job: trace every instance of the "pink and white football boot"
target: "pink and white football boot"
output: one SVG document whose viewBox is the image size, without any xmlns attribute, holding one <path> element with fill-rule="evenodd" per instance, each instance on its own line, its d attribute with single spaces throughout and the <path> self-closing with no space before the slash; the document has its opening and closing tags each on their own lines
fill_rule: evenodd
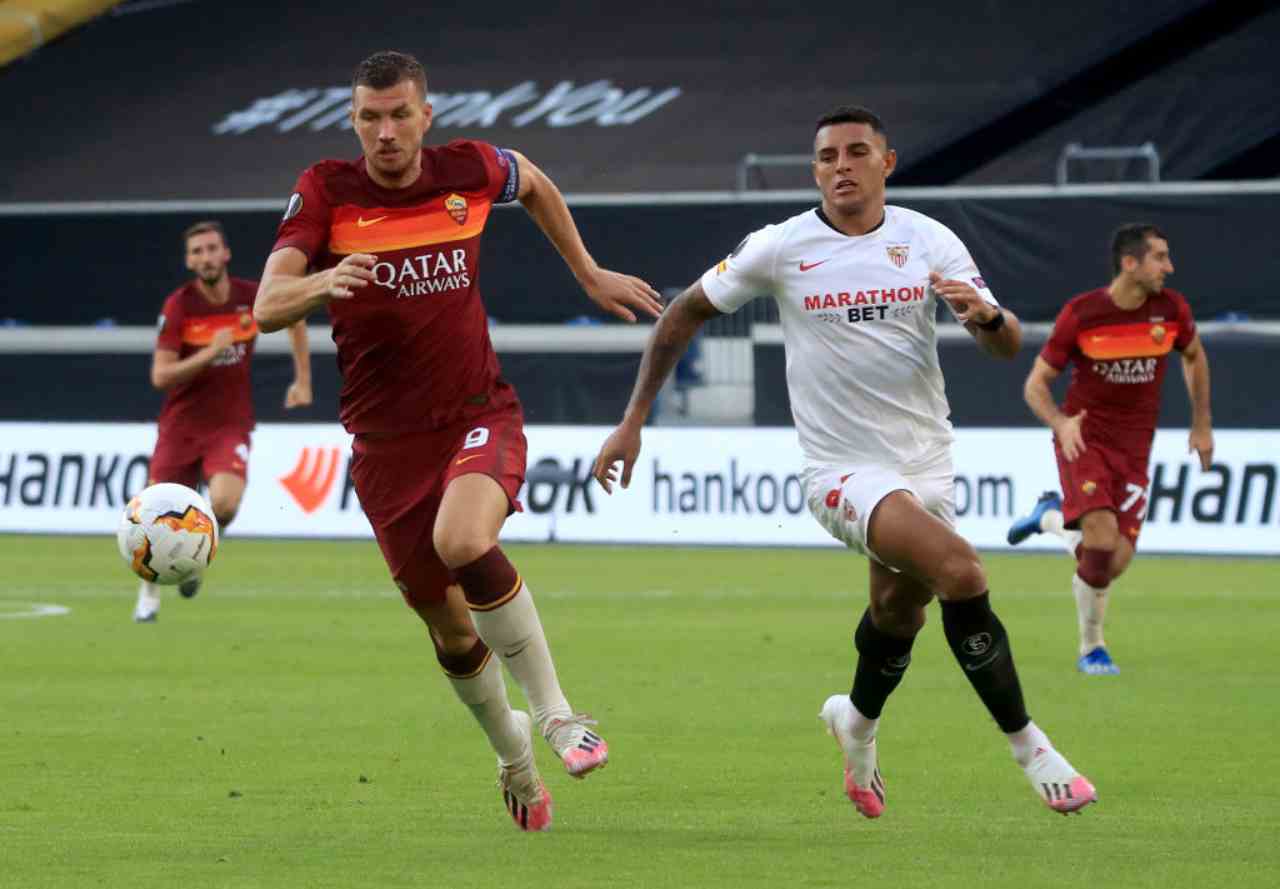
<svg viewBox="0 0 1280 889">
<path fill-rule="evenodd" d="M 607 765 L 609 749 L 607 742 L 588 727 L 597 725 L 597 721 L 584 714 L 576 714 L 570 717 L 550 719 L 543 728 L 544 737 L 557 753 L 570 776 L 581 779 L 591 772 Z"/>
<path fill-rule="evenodd" d="M 853 737 L 851 730 L 854 714 L 853 703 L 847 695 L 833 695 L 825 702 L 819 716 L 826 724 L 828 733 L 836 739 L 844 758 L 844 786 L 846 794 L 860 814 L 868 818 L 878 818 L 884 813 L 886 798 L 884 781 L 879 771 L 875 738 L 865 743 Z"/>
<path fill-rule="evenodd" d="M 518 828 L 524 831 L 544 831 L 550 829 L 553 815 L 551 795 L 542 781 L 535 765 L 532 744 L 532 721 L 528 714 L 522 711 L 514 711 L 514 716 L 529 740 L 526 746 L 526 753 L 517 764 L 505 765 L 499 760 L 499 782 L 505 807 Z"/>
<path fill-rule="evenodd" d="M 1086 806 L 1099 800 L 1096 789 L 1086 778 L 1078 773 L 1063 756 L 1050 746 L 1044 745 L 1035 748 L 1030 760 L 1023 768 L 1033 787 L 1049 808 L 1064 815 L 1079 812 Z"/>
</svg>

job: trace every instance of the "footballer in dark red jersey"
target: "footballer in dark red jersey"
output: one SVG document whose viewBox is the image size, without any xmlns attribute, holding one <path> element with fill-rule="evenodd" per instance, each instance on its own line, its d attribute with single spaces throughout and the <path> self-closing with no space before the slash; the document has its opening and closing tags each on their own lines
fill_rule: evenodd
<svg viewBox="0 0 1280 889">
<path fill-rule="evenodd" d="M 1092 676 L 1118 673 L 1102 636 L 1109 584 L 1124 572 L 1133 556 L 1147 506 L 1148 464 L 1158 416 L 1161 385 L 1170 353 L 1179 352 L 1193 414 L 1188 447 L 1198 453 L 1203 469 L 1209 469 L 1213 452 L 1208 361 L 1185 297 L 1163 285 L 1173 270 L 1167 238 L 1155 225 L 1124 225 L 1113 235 L 1112 256 L 1115 277 L 1109 286 L 1078 295 L 1065 305 L 1025 384 L 1025 397 L 1034 414 L 1052 429 L 1062 491 L 1043 494 L 1030 515 L 1019 520 L 1010 528 L 1009 541 L 1014 544 L 1041 530 L 1061 536 L 1078 560 L 1073 582 L 1079 620 L 1080 642 L 1079 670 Z M 1069 365 L 1073 369 L 1064 404 L 1059 410 L 1049 386 Z"/>
<path fill-rule="evenodd" d="M 227 527 L 237 512 L 246 486 L 251 432 L 254 426 L 250 366 L 259 330 L 253 315 L 258 283 L 228 275 L 231 254 L 221 223 L 207 220 L 188 227 L 183 234 L 185 262 L 194 277 L 166 297 L 158 322 L 158 331 L 151 371 L 151 383 L 166 395 L 158 420 L 157 440 L 150 464 L 149 483 L 172 482 L 195 488 L 203 481 L 208 485 L 210 505 L 221 528 Z M 309 356 L 305 328 L 301 323 L 289 329 L 296 377 L 286 393 L 286 408 L 308 405 L 312 401 Z M 159 589 L 144 580 L 134 612 L 135 622 L 155 622 L 159 607 Z M 189 598 L 197 593 L 201 579 L 195 577 L 180 586 L 181 595 Z"/>
<path fill-rule="evenodd" d="M 600 268 L 587 252 L 560 192 L 544 173 L 516 151 L 464 139 L 433 148 L 421 144 L 433 121 L 424 69 L 411 55 L 381 51 L 358 65 L 353 82 L 351 121 L 363 151 L 355 161 L 324 161 L 304 170 L 288 203 L 259 291 L 254 315 L 264 330 L 274 330 L 327 306 L 343 380 L 340 405 L 342 424 L 354 435 L 351 477 L 391 573 L 406 601 L 428 625 L 438 660 L 457 694 L 479 721 L 499 759 L 504 804 L 523 830 L 543 830 L 552 822 L 551 799 L 534 765 L 530 724 L 535 723 L 572 775 L 580 777 L 607 762 L 608 747 L 584 716 L 573 712 L 562 692 L 530 592 L 497 543 L 524 477 L 526 449 L 521 409 L 513 387 L 504 379 L 489 337 L 479 286 L 482 234 L 495 204 L 519 201 L 553 244 L 590 298 L 608 312 L 634 322 L 634 309 L 656 316 L 662 307 L 656 291 L 638 279 Z M 508 668 L 530 702 L 533 716 L 510 709 L 499 662 Z"/>
</svg>

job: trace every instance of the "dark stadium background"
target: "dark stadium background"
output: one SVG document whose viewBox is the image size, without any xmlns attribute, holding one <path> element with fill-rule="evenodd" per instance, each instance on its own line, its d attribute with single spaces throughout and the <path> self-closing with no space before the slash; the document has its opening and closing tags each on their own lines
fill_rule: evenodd
<svg viewBox="0 0 1280 889">
<path fill-rule="evenodd" d="M 0 142 L 1 323 L 16 328 L 50 325 L 150 326 L 162 297 L 185 277 L 176 235 L 190 221 L 213 216 L 227 223 L 238 276 L 257 276 L 298 171 L 320 157 L 354 157 L 358 144 L 340 120 L 353 63 L 377 48 L 401 47 L 423 58 L 440 112 L 429 141 L 469 136 L 517 148 L 542 165 L 569 196 L 586 241 L 601 263 L 641 275 L 662 289 L 684 287 L 749 231 L 814 203 L 804 165 L 739 168 L 744 155 L 804 155 L 816 116 L 840 102 L 861 102 L 881 112 L 901 160 L 889 199 L 937 216 L 964 238 L 998 296 L 1028 322 L 1049 322 L 1066 297 L 1107 280 L 1107 232 L 1122 221 L 1154 219 L 1170 234 L 1178 271 L 1171 284 L 1189 295 L 1200 320 L 1225 322 L 1206 336 L 1214 361 L 1218 423 L 1271 426 L 1277 417 L 1263 370 L 1272 342 L 1255 324 L 1279 317 L 1280 265 L 1272 261 L 1280 168 L 1279 11 L 1273 3 L 1085 0 L 1069 5 L 898 3 L 804 9 L 777 2 L 622 5 L 486 3 L 482 18 L 461 4 L 417 8 L 371 0 L 353 30 L 348 3 L 127 2 L 0 68 L 8 137 Z M 0 396 L 2 419 L 150 419 L 159 403 L 143 377 L 150 350 L 32 354 L 13 344 L 0 350 L 0 375 L 17 382 Z M 494 215 L 486 241 L 482 287 L 491 316 L 504 325 L 600 320 L 524 213 L 509 209 Z M 625 399 L 635 354 L 570 354 L 550 341 L 546 351 L 502 355 L 536 422 L 610 422 Z M 1028 425 L 1017 389 L 1030 348 L 1000 394 L 951 386 L 957 423 Z M 1140 160 L 1074 162 L 1068 189 L 1052 188 L 1060 152 L 1071 141 L 1088 146 L 1156 145 L 1162 182 L 1149 186 Z M 787 405 L 776 346 L 755 346 L 756 423 L 787 422 Z M 317 356 L 318 404 L 288 418 L 265 394 L 258 407 L 264 420 L 333 418 L 336 369 Z M 963 342 L 943 341 L 944 362 L 957 373 L 981 372 L 980 359 Z M 287 357 L 262 355 L 258 392 L 274 391 L 288 373 Z M 1163 423 L 1186 423 L 1185 397 L 1169 385 Z"/>
</svg>

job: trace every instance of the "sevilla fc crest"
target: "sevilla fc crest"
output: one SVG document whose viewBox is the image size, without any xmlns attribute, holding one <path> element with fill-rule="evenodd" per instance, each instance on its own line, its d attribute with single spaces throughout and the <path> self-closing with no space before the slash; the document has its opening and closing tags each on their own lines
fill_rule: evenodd
<svg viewBox="0 0 1280 889">
<path fill-rule="evenodd" d="M 444 201 L 444 207 L 457 224 L 462 225 L 466 222 L 469 210 L 467 200 L 463 197 L 456 194 L 450 194 Z"/>
<path fill-rule="evenodd" d="M 892 245 L 886 247 L 888 257 L 893 264 L 900 269 L 904 267 L 908 259 L 909 253 L 909 245 Z"/>
</svg>

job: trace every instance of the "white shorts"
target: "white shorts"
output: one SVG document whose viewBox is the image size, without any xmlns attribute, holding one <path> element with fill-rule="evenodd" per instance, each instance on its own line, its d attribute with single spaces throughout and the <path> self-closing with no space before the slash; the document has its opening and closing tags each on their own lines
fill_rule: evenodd
<svg viewBox="0 0 1280 889">
<path fill-rule="evenodd" d="M 914 495 L 928 511 L 954 529 L 955 523 L 954 470 L 949 449 L 929 463 L 908 470 L 898 467 L 878 465 L 822 466 L 806 467 L 802 473 L 809 510 L 828 533 L 852 549 L 880 561 L 867 545 L 867 534 L 871 515 L 881 500 L 894 491 L 905 490 Z"/>
</svg>

